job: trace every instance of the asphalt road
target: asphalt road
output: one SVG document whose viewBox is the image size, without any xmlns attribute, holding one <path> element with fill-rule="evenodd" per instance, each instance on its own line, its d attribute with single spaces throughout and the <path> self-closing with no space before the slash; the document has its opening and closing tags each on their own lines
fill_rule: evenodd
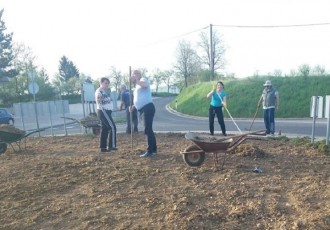
<svg viewBox="0 0 330 230">
<path fill-rule="evenodd" d="M 189 131 L 208 132 L 208 118 L 193 117 L 175 113 L 172 113 L 167 110 L 166 105 L 174 98 L 156 98 L 154 102 L 156 106 L 156 114 L 154 122 L 154 131 L 167 131 L 184 132 Z M 313 118 L 307 118 L 305 119 L 276 119 L 276 132 L 278 133 L 280 129 L 282 135 L 293 136 L 311 136 L 312 132 Z M 317 119 L 315 125 L 315 137 L 320 138 L 325 138 L 326 136 L 327 119 Z M 239 129 L 243 132 L 247 132 L 252 124 L 252 117 L 249 119 L 241 119 L 233 118 Z M 238 133 L 240 132 L 232 120 L 225 111 L 225 122 L 226 128 L 228 133 Z M 265 129 L 264 128 L 263 118 L 256 118 L 251 129 L 253 131 Z M 215 118 L 215 132 L 221 133 L 220 127 Z"/>
<path fill-rule="evenodd" d="M 188 116 L 174 112 L 167 108 L 168 103 L 172 101 L 175 98 L 168 97 L 154 98 L 154 102 L 156 109 L 156 114 L 154 119 L 153 128 L 155 132 L 188 132 L 186 131 L 204 132 L 208 133 L 208 118 Z M 312 136 L 312 128 L 313 122 L 312 118 L 306 118 L 302 119 L 276 119 L 276 134 L 281 130 L 281 134 L 289 137 L 302 136 Z M 78 124 L 74 124 L 67 124 L 64 130 L 64 126 L 57 126 L 50 129 L 50 128 L 42 132 L 41 136 L 50 135 L 57 135 L 85 133 L 85 129 Z M 315 126 L 315 138 L 319 138 L 324 139 L 326 136 L 327 119 L 317 119 Z M 251 125 L 252 121 L 252 117 L 247 119 L 241 119 L 233 118 L 241 132 L 247 132 Z M 227 133 L 239 134 L 240 132 L 225 110 L 225 121 Z M 253 131 L 264 129 L 264 124 L 262 118 L 256 118 L 251 129 Z M 125 132 L 126 128 L 126 123 L 117 123 L 117 133 Z M 215 133 L 221 133 L 220 128 L 215 118 Z M 117 112 L 117 116 L 124 116 L 123 110 L 122 112 Z M 141 132 L 143 129 L 142 122 L 138 125 Z"/>
</svg>

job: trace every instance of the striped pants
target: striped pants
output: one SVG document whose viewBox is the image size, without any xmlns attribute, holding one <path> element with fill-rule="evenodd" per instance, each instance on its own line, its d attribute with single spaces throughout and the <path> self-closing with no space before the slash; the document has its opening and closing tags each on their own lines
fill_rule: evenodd
<svg viewBox="0 0 330 230">
<path fill-rule="evenodd" d="M 112 148 L 116 148 L 116 126 L 114 121 L 113 120 L 112 115 L 111 117 L 112 111 L 110 110 L 97 110 L 98 118 L 100 119 L 101 123 L 101 128 L 100 143 L 99 147 L 102 149 L 106 149 L 108 146 L 108 149 Z M 108 140 L 108 144 L 107 142 Z"/>
</svg>

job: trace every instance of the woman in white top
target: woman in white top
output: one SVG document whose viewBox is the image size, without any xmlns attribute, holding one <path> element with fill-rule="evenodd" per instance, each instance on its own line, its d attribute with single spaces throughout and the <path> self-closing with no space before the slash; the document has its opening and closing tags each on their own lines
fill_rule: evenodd
<svg viewBox="0 0 330 230">
<path fill-rule="evenodd" d="M 116 145 L 116 126 L 111 114 L 112 114 L 113 106 L 112 100 L 105 90 L 109 88 L 109 85 L 110 82 L 108 78 L 103 77 L 100 81 L 100 86 L 95 92 L 95 98 L 98 118 L 100 119 L 101 123 L 101 128 L 100 143 L 99 147 L 101 152 L 109 152 L 112 150 L 117 150 Z M 107 145 L 107 141 L 108 139 L 108 143 Z"/>
</svg>

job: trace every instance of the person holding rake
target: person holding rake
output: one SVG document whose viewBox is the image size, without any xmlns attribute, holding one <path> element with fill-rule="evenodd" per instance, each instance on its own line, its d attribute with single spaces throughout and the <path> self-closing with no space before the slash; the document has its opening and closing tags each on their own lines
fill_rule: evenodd
<svg viewBox="0 0 330 230">
<path fill-rule="evenodd" d="M 133 93 L 133 97 L 134 101 L 133 106 L 131 106 L 130 111 L 133 112 L 135 108 L 138 110 L 142 118 L 144 126 L 144 133 L 147 137 L 147 145 L 148 143 L 147 151 L 139 157 L 151 157 L 157 154 L 157 147 L 156 138 L 153 129 L 153 121 L 155 113 L 155 107 L 153 103 L 152 98 L 150 86 L 150 81 L 146 78 L 142 76 L 141 71 L 137 70 L 134 70 L 130 79 L 136 86 Z"/>
<path fill-rule="evenodd" d="M 222 134 L 227 137 L 223 114 L 223 107 L 226 107 L 226 98 L 227 94 L 224 90 L 224 85 L 222 81 L 217 82 L 216 88 L 213 84 L 212 90 L 207 94 L 207 98 L 211 98 L 211 100 L 209 110 L 209 125 L 210 135 L 214 135 L 214 120 L 216 114 L 218 121 L 218 122 L 221 128 Z"/>
</svg>

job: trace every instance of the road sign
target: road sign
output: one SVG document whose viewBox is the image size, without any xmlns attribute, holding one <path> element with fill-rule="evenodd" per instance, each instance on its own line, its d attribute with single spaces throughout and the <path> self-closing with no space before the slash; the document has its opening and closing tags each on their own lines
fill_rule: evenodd
<svg viewBox="0 0 330 230">
<path fill-rule="evenodd" d="M 39 90 L 39 87 L 37 83 L 33 82 L 31 83 L 29 83 L 28 88 L 29 93 L 33 94 L 37 94 Z"/>
</svg>

